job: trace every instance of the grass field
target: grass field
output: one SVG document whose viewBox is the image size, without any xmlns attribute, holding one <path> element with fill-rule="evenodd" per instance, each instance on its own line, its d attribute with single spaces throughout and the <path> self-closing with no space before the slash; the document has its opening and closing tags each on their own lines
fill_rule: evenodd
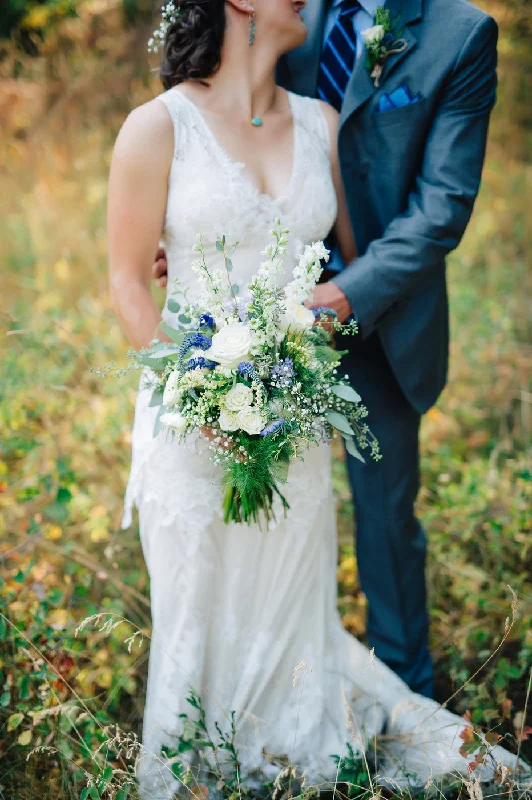
<svg viewBox="0 0 532 800">
<path fill-rule="evenodd" d="M 114 137 L 129 108 L 154 95 L 159 86 L 145 77 L 145 62 L 130 55 L 143 33 L 123 28 L 120 15 L 110 2 L 92 3 L 79 19 L 70 19 L 51 34 L 41 56 L 33 60 L 10 51 L 0 64 L 0 110 L 5 121 L 0 151 L 4 190 L 1 199 L 2 292 L 0 302 L 0 576 L 0 797 L 16 800 L 68 800 L 82 796 L 87 773 L 98 770 L 94 754 L 109 722 L 139 733 L 146 676 L 147 638 L 129 653 L 124 641 L 136 627 L 149 634 L 148 582 L 136 530 L 119 531 L 123 488 L 127 475 L 136 377 L 98 379 L 90 370 L 112 359 L 124 363 L 126 346 L 107 297 L 105 209 L 107 172 Z M 449 387 L 423 424 L 423 484 L 418 506 L 430 540 L 429 584 L 433 650 L 437 667 L 438 700 L 444 701 L 456 692 L 450 707 L 505 737 L 507 746 L 531 756 L 532 721 L 525 715 L 532 663 L 532 547 L 530 509 L 532 479 L 528 448 L 532 428 L 530 263 L 526 259 L 531 167 L 526 158 L 530 143 L 530 118 L 525 98 L 527 51 L 508 8 L 492 2 L 490 8 L 502 24 L 500 100 L 493 123 L 483 187 L 468 234 L 448 266 L 452 314 L 452 364 Z M 352 510 L 340 452 L 334 466 L 340 534 L 339 605 L 346 627 L 363 637 L 365 609 L 353 558 Z M 86 616 L 104 612 L 130 619 L 107 635 L 92 624 L 75 637 L 75 628 Z M 28 753 L 38 746 L 53 748 L 48 752 Z"/>
</svg>

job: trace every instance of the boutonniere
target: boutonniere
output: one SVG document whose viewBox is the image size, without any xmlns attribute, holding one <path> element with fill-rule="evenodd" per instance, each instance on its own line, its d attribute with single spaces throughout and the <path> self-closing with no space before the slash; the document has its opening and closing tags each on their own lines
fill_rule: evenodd
<svg viewBox="0 0 532 800">
<path fill-rule="evenodd" d="M 362 31 L 367 51 L 366 60 L 366 66 L 374 82 L 374 86 L 378 87 L 386 59 L 393 54 L 402 52 L 408 46 L 406 41 L 400 38 L 404 30 L 400 25 L 400 13 L 392 20 L 389 9 L 379 6 L 374 17 L 374 26 Z"/>
</svg>

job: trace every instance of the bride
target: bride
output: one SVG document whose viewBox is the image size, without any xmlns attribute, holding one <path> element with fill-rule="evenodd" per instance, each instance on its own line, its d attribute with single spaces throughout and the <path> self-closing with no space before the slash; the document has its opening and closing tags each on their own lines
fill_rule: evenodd
<svg viewBox="0 0 532 800">
<path fill-rule="evenodd" d="M 162 747 L 173 748 L 180 736 L 190 687 L 201 697 L 208 727 L 229 731 L 234 710 L 241 780 L 261 770 L 271 776 L 271 753 L 296 766 L 310 784 L 334 780 L 336 768 L 331 754 L 345 756 L 347 742 L 359 756 L 374 736 L 386 729 L 379 766 L 382 779 L 423 784 L 431 777 L 454 771 L 467 774 L 467 762 L 458 752 L 466 722 L 409 690 L 397 676 L 342 627 L 336 608 L 336 534 L 329 445 L 309 449 L 304 461 L 291 466 L 285 493 L 291 510 L 265 531 L 255 526 L 222 523 L 220 475 L 197 440 L 179 446 L 162 432 L 152 438 L 155 414 L 143 376 L 138 394 L 133 433 L 133 454 L 123 525 L 130 525 L 132 506 L 138 509 L 142 546 L 150 576 L 153 631 L 143 735 L 144 755 L 138 769 L 141 794 L 147 800 L 169 800 L 180 785 L 161 757 Z M 240 243 L 233 259 L 235 281 L 247 283 L 255 272 L 276 217 L 291 231 L 286 263 L 293 262 L 305 245 L 325 237 L 332 227 L 347 264 L 356 254 L 341 183 L 336 146 L 339 115 L 324 102 L 288 93 L 274 84 L 277 58 L 302 43 L 307 33 L 300 14 L 304 0 L 177 0 L 161 29 L 165 36 L 161 75 L 165 91 L 130 114 L 119 133 L 112 158 L 108 210 L 111 295 L 124 331 L 135 348 L 145 347 L 157 336 L 160 319 L 175 326 L 175 316 L 166 303 L 161 314 L 150 293 L 151 264 L 161 237 L 167 252 L 170 288 L 175 277 L 193 292 L 196 277 L 189 267 L 197 234 L 202 232 L 208 263 L 217 266 L 216 239 L 223 234 Z M 474 775 L 488 779 L 500 763 L 515 767 L 515 757 L 494 746 Z"/>
</svg>

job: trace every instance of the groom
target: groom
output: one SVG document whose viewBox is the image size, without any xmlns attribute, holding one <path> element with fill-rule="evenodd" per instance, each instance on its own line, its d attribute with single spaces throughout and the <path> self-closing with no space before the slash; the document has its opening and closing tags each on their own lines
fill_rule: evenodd
<svg viewBox="0 0 532 800">
<path fill-rule="evenodd" d="M 479 186 L 490 113 L 495 102 L 497 24 L 467 0 L 386 0 L 392 21 L 400 14 L 399 29 L 385 40 L 389 51 L 378 83 L 370 74 L 364 32 L 373 26 L 379 0 L 309 0 L 304 15 L 309 32 L 305 44 L 283 59 L 279 66 L 279 82 L 292 91 L 326 100 L 340 111 L 339 158 L 359 257 L 352 264 L 340 265 L 338 255 L 332 261 L 331 281 L 318 285 L 313 304 L 333 307 L 342 320 L 354 314 L 359 324 L 359 336 L 353 338 L 344 364 L 370 412 L 369 423 L 380 444 L 383 460 L 361 464 L 348 455 L 348 466 L 356 513 L 356 551 L 361 584 L 368 601 L 368 639 L 375 652 L 418 693 L 433 695 L 433 671 L 428 645 L 425 574 L 426 536 L 413 511 L 419 483 L 418 437 L 421 415 L 435 403 L 446 382 L 449 338 L 445 256 L 458 245 L 469 220 Z M 153 267 L 157 279 L 165 273 L 164 258 Z"/>
</svg>

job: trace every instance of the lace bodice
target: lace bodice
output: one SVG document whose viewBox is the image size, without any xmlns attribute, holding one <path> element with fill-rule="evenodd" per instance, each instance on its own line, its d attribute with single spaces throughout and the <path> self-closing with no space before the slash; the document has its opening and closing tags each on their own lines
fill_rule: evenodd
<svg viewBox="0 0 532 800">
<path fill-rule="evenodd" d="M 261 259 L 260 254 L 270 239 L 269 232 L 278 216 L 290 230 L 290 245 L 285 264 L 285 281 L 289 280 L 292 266 L 304 245 L 326 237 L 334 222 L 337 208 L 336 197 L 331 175 L 328 125 L 318 101 L 288 93 L 294 122 L 294 143 L 292 172 L 282 193 L 275 198 L 261 191 L 245 173 L 245 164 L 233 160 L 218 142 L 198 107 L 178 89 L 174 87 L 156 96 L 166 107 L 174 124 L 174 155 L 169 178 L 168 196 L 163 238 L 167 254 L 170 291 L 175 277 L 194 289 L 195 277 L 189 266 L 193 259 L 192 248 L 198 233 L 202 233 L 206 246 L 206 255 L 209 266 L 219 266 L 220 255 L 215 248 L 216 239 L 225 234 L 229 241 L 240 241 L 233 258 L 235 281 L 243 287 L 257 270 Z M 165 305 L 163 316 L 171 325 L 173 315 Z"/>
</svg>

